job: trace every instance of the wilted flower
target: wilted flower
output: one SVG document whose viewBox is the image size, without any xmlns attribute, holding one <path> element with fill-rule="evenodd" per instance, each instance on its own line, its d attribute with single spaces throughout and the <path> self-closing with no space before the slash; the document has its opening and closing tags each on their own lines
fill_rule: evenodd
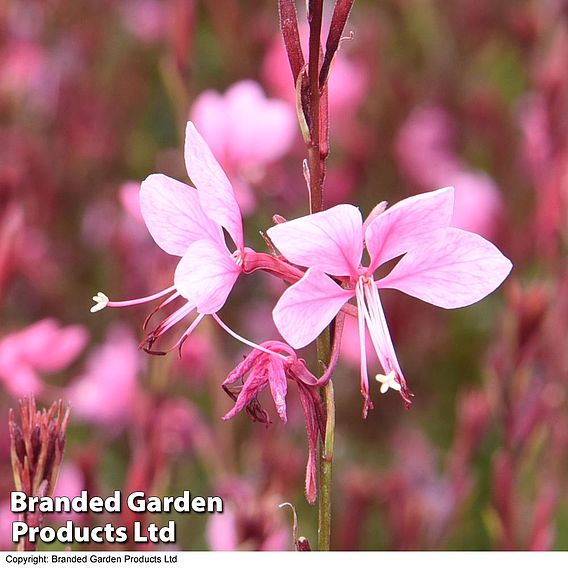
<svg viewBox="0 0 568 568">
<path fill-rule="evenodd" d="M 235 401 L 235 406 L 222 418 L 226 420 L 232 418 L 244 408 L 254 421 L 269 423 L 268 416 L 258 401 L 258 396 L 268 385 L 278 413 L 283 422 L 287 421 L 286 407 L 287 381 L 292 380 L 297 384 L 301 403 L 304 413 L 308 439 L 308 460 L 306 472 L 306 495 L 308 502 L 313 503 L 317 497 L 316 478 L 317 446 L 318 436 L 324 432 L 323 419 L 323 411 L 317 388 L 317 380 L 307 368 L 304 360 L 298 358 L 293 349 L 284 343 L 277 341 L 268 341 L 261 344 L 263 350 L 255 349 L 231 372 L 223 384 L 223 388 Z M 242 381 L 242 386 L 235 390 L 237 381 Z"/>
</svg>

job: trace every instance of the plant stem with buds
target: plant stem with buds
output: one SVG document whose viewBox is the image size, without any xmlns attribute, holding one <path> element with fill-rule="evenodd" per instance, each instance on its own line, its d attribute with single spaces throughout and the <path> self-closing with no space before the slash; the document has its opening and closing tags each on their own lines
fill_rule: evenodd
<svg viewBox="0 0 568 568">
<path fill-rule="evenodd" d="M 331 23 L 325 46 L 325 54 L 322 48 L 321 37 L 323 14 L 323 0 L 308 0 L 309 50 L 306 64 L 301 44 L 295 0 L 278 0 L 280 25 L 297 95 L 296 101 L 301 130 L 307 145 L 307 160 L 304 165 L 309 192 L 309 207 L 311 215 L 324 210 L 324 184 L 326 160 L 329 152 L 328 79 L 332 62 L 340 43 L 345 25 L 354 0 L 336 0 Z M 334 323 L 317 339 L 316 346 L 322 374 L 326 382 L 322 383 L 326 412 L 326 422 L 320 457 L 319 514 L 318 547 L 320 551 L 330 549 L 331 531 L 331 482 L 335 421 L 335 409 L 333 387 L 330 379 L 331 333 L 334 327 Z M 264 267 L 262 259 L 256 258 L 247 269 L 253 271 Z M 270 267 L 269 271 L 278 273 L 282 267 L 276 267 L 277 258 Z M 296 280 L 295 274 L 287 276 L 286 281 Z M 341 339 L 336 335 L 335 340 Z"/>
<path fill-rule="evenodd" d="M 310 205 L 310 213 L 316 213 L 323 210 L 324 201 L 323 184 L 327 152 L 322 151 L 321 126 L 322 107 L 319 80 L 321 60 L 321 44 L 320 40 L 323 14 L 323 0 L 310 0 L 308 16 L 310 32 L 309 37 L 308 75 L 309 93 L 309 107 L 308 111 L 309 127 L 308 158 Z M 331 489 L 335 415 L 333 384 L 330 380 L 323 390 L 326 412 L 326 429 L 322 446 L 320 450 L 320 468 L 318 526 L 318 551 L 329 551 L 331 536 Z M 317 340 L 316 346 L 318 359 L 323 371 L 330 361 L 330 327 Z"/>
</svg>

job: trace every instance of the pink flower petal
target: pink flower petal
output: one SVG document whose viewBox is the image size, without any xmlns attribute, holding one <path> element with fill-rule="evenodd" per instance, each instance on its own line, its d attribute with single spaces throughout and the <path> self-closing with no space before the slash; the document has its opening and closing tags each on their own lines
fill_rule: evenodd
<svg viewBox="0 0 568 568">
<path fill-rule="evenodd" d="M 463 171 L 452 176 L 451 181 L 456 190 L 455 197 L 454 215 L 451 226 L 479 234 L 489 239 L 495 232 L 503 207 L 503 200 L 498 187 L 493 179 L 484 173 L 480 172 L 471 172 Z"/>
<path fill-rule="evenodd" d="M 264 368 L 264 372 L 257 370 L 252 372 L 251 374 L 245 382 L 236 400 L 233 408 L 223 416 L 223 420 L 228 420 L 232 418 L 252 402 L 257 395 L 265 388 L 268 381 L 268 374 Z M 280 366 L 282 371 L 283 372 L 282 366 Z"/>
<path fill-rule="evenodd" d="M 143 218 L 140 209 L 140 190 L 141 186 L 140 182 L 131 181 L 127 181 L 120 186 L 119 191 L 119 199 L 121 204 L 124 209 L 130 216 L 138 221 L 142 222 Z"/>
<path fill-rule="evenodd" d="M 344 290 L 318 268 L 310 268 L 302 279 L 285 291 L 273 310 L 273 318 L 277 328 L 289 345 L 296 349 L 301 348 L 313 341 L 333 319 L 342 307 L 354 294 L 352 290 Z"/>
<path fill-rule="evenodd" d="M 191 119 L 198 130 L 207 143 L 211 151 L 222 164 L 226 162 L 228 151 L 227 149 L 229 140 L 226 134 L 229 120 L 225 98 L 215 91 L 211 90 L 207 90 L 200 94 L 192 105 L 191 112 Z"/>
<path fill-rule="evenodd" d="M 340 276 L 357 276 L 357 270 L 360 264 L 363 246 L 362 239 L 362 218 L 359 210 L 352 205 L 342 204 L 331 208 L 325 211 L 306 216 L 271 227 L 267 232 L 269 236 L 280 251 L 290 262 L 307 267 L 316 267 L 329 274 Z"/>
<path fill-rule="evenodd" d="M 191 245 L 178 264 L 175 272 L 174 283 L 180 294 L 196 306 L 199 312 L 208 314 L 217 312 L 224 304 L 241 270 L 234 260 L 225 246 L 214 241 L 206 240 L 200 240 Z"/>
<path fill-rule="evenodd" d="M 366 246 L 371 257 L 370 274 L 381 264 L 406 252 L 421 244 L 424 238 L 430 233 L 438 229 L 448 227 L 452 219 L 454 199 L 454 189 L 450 187 L 421 194 L 404 199 L 376 217 L 367 227 L 365 235 Z"/>
<path fill-rule="evenodd" d="M 84 349 L 89 339 L 89 335 L 86 329 L 80 325 L 72 325 L 59 328 L 58 335 L 49 349 L 34 361 L 32 361 L 40 372 L 57 372 L 65 368 L 73 362 Z"/>
<path fill-rule="evenodd" d="M 33 324 L 11 336 L 13 353 L 18 352 L 21 361 L 41 372 L 58 372 L 72 363 L 83 350 L 88 340 L 88 334 L 86 329 L 81 325 L 62 326 L 54 318 L 46 318 Z"/>
<path fill-rule="evenodd" d="M 211 515 L 206 528 L 206 540 L 211 551 L 234 551 L 238 549 L 239 540 L 237 522 L 237 515 L 229 506 L 224 509 L 223 514 Z"/>
<path fill-rule="evenodd" d="M 276 361 L 274 357 L 271 357 L 269 363 L 269 374 L 268 376 L 270 389 L 275 405 L 278 414 L 285 424 L 287 421 L 286 403 L 287 385 L 287 379 L 285 370 L 281 360 Z"/>
<path fill-rule="evenodd" d="M 28 396 L 32 394 L 38 394 L 44 390 L 44 385 L 40 377 L 32 367 L 22 365 L 11 369 L 9 373 L 4 373 L 0 371 L 0 379 L 4 379 L 4 384 L 7 390 L 15 397 L 22 396 Z"/>
<path fill-rule="evenodd" d="M 170 177 L 160 174 L 152 174 L 141 184 L 140 195 L 140 207 L 142 215 L 150 233 L 157 244 L 167 253 L 178 256 L 183 256 L 191 244 L 208 236 L 212 238 L 221 240 L 222 230 L 206 215 L 201 206 L 195 189 Z"/>
<path fill-rule="evenodd" d="M 388 276 L 378 282 L 379 288 L 395 288 L 434 305 L 445 308 L 457 308 L 472 304 L 480 300 L 496 289 L 511 271 L 512 263 L 491 243 L 478 235 L 455 228 L 448 228 L 433 235 L 422 245 L 408 252 L 395 267 Z"/>
<path fill-rule="evenodd" d="M 186 168 L 191 179 L 198 190 L 199 200 L 204 210 L 210 218 L 227 230 L 239 250 L 244 246 L 241 214 L 230 181 L 202 137 L 197 131 L 192 122 L 188 122 L 186 130 L 185 153 Z"/>
<path fill-rule="evenodd" d="M 236 163 L 242 166 L 256 166 L 271 162 L 278 159 L 288 151 L 299 131 L 297 125 L 297 117 L 293 106 L 286 102 L 276 99 L 267 99 L 261 87 L 257 82 L 250 80 L 244 80 L 235 84 L 226 92 L 225 97 L 229 119 L 226 129 L 227 139 L 227 150 L 230 158 Z"/>
<path fill-rule="evenodd" d="M 96 347 L 89 355 L 83 373 L 67 388 L 67 396 L 72 404 L 74 414 L 78 419 L 102 426 L 119 428 L 124 426 L 132 416 L 138 389 L 138 374 L 141 362 L 141 355 L 136 338 L 129 329 L 120 325 L 114 325 L 108 332 L 104 342 Z"/>
</svg>

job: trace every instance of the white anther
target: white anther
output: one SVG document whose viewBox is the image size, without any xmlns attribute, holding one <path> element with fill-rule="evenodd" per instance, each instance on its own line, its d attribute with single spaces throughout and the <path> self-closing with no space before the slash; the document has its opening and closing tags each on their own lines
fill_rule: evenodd
<svg viewBox="0 0 568 568">
<path fill-rule="evenodd" d="M 100 311 L 106 307 L 109 303 L 109 299 L 103 292 L 99 292 L 92 298 L 95 303 L 95 305 L 90 308 L 90 312 L 93 313 Z"/>
<path fill-rule="evenodd" d="M 381 383 L 380 392 L 383 394 L 387 392 L 389 388 L 390 388 L 396 391 L 401 391 L 401 386 L 396 379 L 396 372 L 392 369 L 387 375 L 377 374 L 375 377 L 376 380 Z"/>
</svg>

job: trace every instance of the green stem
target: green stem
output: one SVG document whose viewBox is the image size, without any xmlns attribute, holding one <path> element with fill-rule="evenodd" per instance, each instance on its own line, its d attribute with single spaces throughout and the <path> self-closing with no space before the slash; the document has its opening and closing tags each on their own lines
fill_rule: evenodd
<svg viewBox="0 0 568 568">
<path fill-rule="evenodd" d="M 335 425 L 335 407 L 333 383 L 329 381 L 322 391 L 326 413 L 326 423 L 324 439 L 320 447 L 319 466 L 318 535 L 318 551 L 330 551 L 332 502 L 331 494 L 332 480 L 332 469 Z M 328 327 L 317 340 L 317 354 L 322 373 L 330 360 L 330 332 Z"/>
<path fill-rule="evenodd" d="M 326 386 L 322 389 L 326 408 L 326 429 L 324 442 L 320 455 L 320 472 L 318 534 L 318 551 L 329 551 L 331 538 L 332 486 L 332 469 L 335 425 L 335 407 L 333 383 L 329 381 Z"/>
</svg>

